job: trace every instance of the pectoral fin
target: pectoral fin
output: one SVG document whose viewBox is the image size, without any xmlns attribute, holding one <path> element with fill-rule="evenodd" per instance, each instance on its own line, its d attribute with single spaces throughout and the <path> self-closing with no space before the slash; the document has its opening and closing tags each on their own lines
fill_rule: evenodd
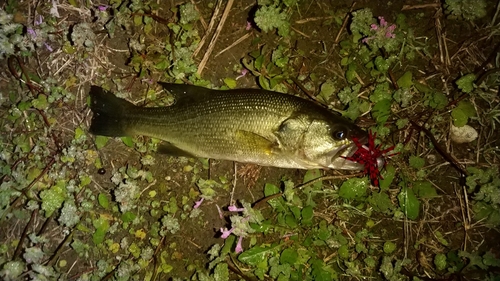
<svg viewBox="0 0 500 281">
<path fill-rule="evenodd" d="M 239 145 L 253 149 L 263 152 L 267 155 L 271 154 L 276 146 L 274 142 L 260 135 L 253 132 L 242 130 L 237 130 L 235 137 L 236 141 Z"/>
<path fill-rule="evenodd" d="M 157 149 L 157 152 L 161 154 L 166 154 L 171 156 L 180 157 L 196 158 L 197 156 L 191 153 L 181 149 L 167 142 L 164 142 L 159 145 Z"/>
</svg>

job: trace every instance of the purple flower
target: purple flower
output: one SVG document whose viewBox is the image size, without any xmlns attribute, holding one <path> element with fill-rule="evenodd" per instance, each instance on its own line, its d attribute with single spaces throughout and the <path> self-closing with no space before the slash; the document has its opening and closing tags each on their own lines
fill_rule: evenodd
<svg viewBox="0 0 500 281">
<path fill-rule="evenodd" d="M 27 33 L 32 36 L 35 37 L 36 37 L 36 33 L 34 29 L 29 27 L 27 29 Z"/>
<path fill-rule="evenodd" d="M 247 31 L 251 29 L 252 27 L 252 26 L 251 22 L 247 21 L 246 24 L 246 28 L 245 28 Z"/>
<path fill-rule="evenodd" d="M 234 229 L 234 227 L 229 230 L 226 228 L 220 228 L 221 234 L 222 232 L 221 238 L 226 239 L 231 234 Z"/>
<path fill-rule="evenodd" d="M 154 80 L 152 79 L 145 78 L 140 81 L 145 82 L 149 84 L 150 85 L 152 85 L 154 82 Z"/>
<path fill-rule="evenodd" d="M 388 38 L 395 38 L 395 34 L 393 34 L 394 30 L 396 29 L 396 25 L 394 24 L 393 24 L 387 28 L 387 31 L 385 35 Z"/>
<path fill-rule="evenodd" d="M 39 15 L 38 20 L 35 20 L 34 23 L 35 25 L 39 25 L 43 22 L 43 18 L 42 15 Z"/>
<path fill-rule="evenodd" d="M 239 237 L 236 248 L 235 247 L 235 252 L 238 253 L 244 252 L 243 251 L 242 242 L 243 236 L 239 236 Z"/>
<path fill-rule="evenodd" d="M 199 208 L 202 203 L 204 200 L 203 196 L 200 200 L 196 201 L 195 202 L 195 206 L 194 204 L 193 209 L 195 209 Z"/>
<path fill-rule="evenodd" d="M 228 210 L 231 212 L 242 212 L 246 209 L 244 208 L 238 208 L 234 205 L 230 205 L 229 207 L 228 205 Z"/>
<path fill-rule="evenodd" d="M 98 8 L 99 11 L 106 11 L 109 7 L 110 6 L 104 5 L 99 5 Z"/>
<path fill-rule="evenodd" d="M 362 43 L 366 43 L 370 40 L 374 39 L 376 37 L 373 36 L 371 37 L 367 37 L 362 39 Z"/>
<path fill-rule="evenodd" d="M 53 49 L 50 45 L 45 42 L 44 43 L 45 48 L 46 47 L 48 51 L 53 52 Z"/>
<path fill-rule="evenodd" d="M 375 36 L 367 37 L 364 38 L 360 41 L 363 43 L 367 43 L 371 40 L 376 38 L 379 37 L 385 36 L 385 38 L 395 38 L 395 34 L 393 33 L 396 28 L 395 24 L 388 26 L 388 22 L 386 21 L 384 17 L 380 16 L 378 17 L 379 23 L 380 24 L 371 24 L 370 26 L 370 30 L 375 32 L 373 32 Z"/>
<path fill-rule="evenodd" d="M 385 37 L 388 38 L 395 38 L 395 34 L 392 34 L 392 33 L 388 31 L 388 33 L 387 31 Z"/>
<path fill-rule="evenodd" d="M 224 219 L 223 213 L 219 206 L 216 204 L 217 209 L 219 214 L 220 219 Z"/>
<path fill-rule="evenodd" d="M 383 18 L 385 17 L 380 16 L 378 17 L 381 28 L 382 27 L 388 26 L 387 25 L 387 21 Z"/>
<path fill-rule="evenodd" d="M 248 71 L 247 69 L 244 69 L 241 71 L 241 75 L 238 76 L 234 79 L 237 80 L 245 76 L 248 72 Z"/>
</svg>

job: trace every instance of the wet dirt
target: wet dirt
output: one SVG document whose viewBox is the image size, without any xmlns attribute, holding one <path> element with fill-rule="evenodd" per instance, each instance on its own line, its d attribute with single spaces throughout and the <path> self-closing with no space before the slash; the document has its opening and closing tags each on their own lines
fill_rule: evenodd
<svg viewBox="0 0 500 281">
<path fill-rule="evenodd" d="M 172 198 L 181 203 L 187 196 L 191 205 L 196 198 L 197 190 L 194 178 L 214 179 L 225 178 L 231 187 L 218 194 L 215 200 L 201 204 L 202 216 L 180 220 L 182 226 L 179 232 L 166 237 L 162 244 L 173 249 L 169 261 L 174 270 L 162 276 L 162 281 L 174 278 L 189 278 L 194 272 L 186 268 L 193 264 L 202 267 L 208 262 L 207 251 L 216 243 L 222 244 L 219 229 L 228 226 L 227 220 L 220 218 L 217 206 L 224 207 L 237 201 L 256 202 L 264 198 L 263 187 L 266 183 L 279 185 L 282 178 L 289 178 L 296 184 L 301 183 L 306 171 L 253 166 L 225 161 L 211 160 L 209 169 L 203 168 L 202 162 L 197 159 L 191 160 L 160 155 L 155 155 L 156 164 L 147 168 L 157 181 L 149 190 L 155 190 L 163 205 Z M 301 1 L 291 19 L 295 34 L 290 42 L 279 40 L 274 34 L 265 34 L 253 28 L 248 38 L 225 51 L 221 52 L 249 32 L 246 28 L 249 15 L 255 6 L 255 1 L 244 0 L 235 2 L 203 72 L 202 77 L 218 87 L 224 85 L 223 78 L 240 76 L 236 69 L 241 69 L 241 59 L 265 44 L 272 47 L 282 44 L 302 52 L 300 64 L 294 66 L 304 73 L 314 73 L 320 83 L 328 79 L 345 80 L 340 64 L 339 47 L 335 42 L 342 21 L 352 5 L 352 1 Z M 422 203 L 422 219 L 409 224 L 409 232 L 405 232 L 404 221 L 398 221 L 375 215 L 370 219 L 379 221 L 372 230 L 379 239 L 395 241 L 399 249 L 394 255 L 402 255 L 402 248 L 409 248 L 408 256 L 415 257 L 419 251 L 430 260 L 438 249 L 462 249 L 466 246 L 485 250 L 491 249 L 500 238 L 498 231 L 474 226 L 466 231 L 462 223 L 463 214 L 458 196 L 463 193 L 458 181 L 459 175 L 434 150 L 426 154 L 436 154 L 436 162 L 428 178 L 438 190 L 439 197 Z M 463 62 L 460 66 L 469 65 L 470 69 L 449 65 L 444 72 L 438 56 L 412 65 L 411 69 L 421 70 L 419 79 L 424 79 L 434 73 L 446 80 L 452 81 L 465 71 L 473 71 L 478 64 L 464 52 L 458 52 L 465 45 L 472 44 L 477 37 L 474 26 L 446 21 L 449 51 L 452 55 L 458 53 L 453 59 Z M 140 154 L 117 140 L 111 140 L 100 152 L 106 173 L 101 175 L 95 168 L 93 177 L 97 186 L 91 187 L 93 193 L 105 192 L 112 198 L 113 184 L 109 181 L 113 171 L 126 165 L 140 166 Z M 428 37 L 430 53 L 439 54 L 434 27 L 436 10 L 432 8 L 405 11 L 408 24 L 418 33 Z M 114 52 L 109 61 L 117 68 L 109 71 L 111 77 L 127 79 L 131 86 L 130 97 L 138 99 L 144 96 L 146 86 L 129 77 L 134 72 L 129 70 L 127 64 L 130 59 L 126 52 Z M 371 8 L 375 16 L 382 15 L 391 23 L 404 5 L 412 5 L 413 1 L 394 1 L 388 2 L 363 0 L 356 2 L 354 9 Z M 342 201 L 319 197 L 316 213 L 332 222 L 337 219 L 334 206 L 340 205 Z M 478 148 L 473 145 L 451 145 L 452 152 L 457 159 L 465 160 L 474 159 Z M 116 39 L 103 39 L 103 44 L 115 50 L 127 50 L 129 34 L 118 32 Z M 209 23 L 213 10 L 206 1 L 200 1 L 196 4 L 205 22 Z M 355 232 L 365 226 L 366 218 L 355 216 L 347 225 L 348 231 Z M 257 79 L 248 75 L 238 80 L 238 88 L 258 88 Z M 95 266 L 90 262 L 80 262 L 73 271 L 77 274 L 86 271 Z M 435 242 L 436 231 L 446 234 L 449 243 L 446 247 Z M 163 1 L 165 6 L 160 9 L 164 18 L 173 17 L 170 10 L 173 1 Z M 494 47 L 485 41 L 478 58 L 485 59 Z M 160 218 L 147 215 L 147 206 L 140 210 L 151 226 Z M 144 193 L 138 201 L 138 205 L 148 206 L 152 201 Z M 66 251 L 63 255 L 69 264 L 80 259 Z M 259 242 L 273 241 L 280 238 L 272 236 L 258 236 Z M 92 243 L 91 238 L 83 232 L 74 237 Z M 196 58 L 199 63 L 209 43 L 209 39 Z M 337 188 L 340 182 L 325 182 L 325 188 Z M 165 27 L 159 27 L 155 36 L 166 35 Z M 199 21 L 195 26 L 203 37 L 204 28 Z M 16 225 L 9 231 L 21 233 L 21 225 Z M 399 77 L 406 69 L 396 69 L 394 75 Z M 264 208 L 262 212 L 272 217 L 270 208 Z M 407 135 L 396 135 L 397 141 L 403 141 Z M 423 271 L 419 264 L 412 264 L 417 272 Z M 193 170 L 189 172 L 184 171 L 186 165 L 192 166 Z M 340 32 L 340 39 L 345 38 L 347 30 Z M 322 171 L 327 176 L 339 171 Z M 395 165 L 406 160 L 395 158 Z M 296 22 L 305 19 L 317 19 L 302 23 Z M 98 253 L 91 253 L 90 258 L 98 258 Z M 120 241 L 119 233 L 113 240 Z M 420 241 L 418 249 L 412 246 Z M 319 90 L 319 84 L 315 84 L 315 91 Z M 395 192 L 392 200 L 397 201 Z M 162 78 L 159 73 L 154 78 Z"/>
</svg>

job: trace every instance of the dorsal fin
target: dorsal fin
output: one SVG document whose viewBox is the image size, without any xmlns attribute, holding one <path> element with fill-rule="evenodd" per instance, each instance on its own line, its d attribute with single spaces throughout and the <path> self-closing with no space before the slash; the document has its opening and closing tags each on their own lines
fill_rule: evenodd
<svg viewBox="0 0 500 281">
<path fill-rule="evenodd" d="M 182 104 L 191 103 L 195 101 L 199 101 L 204 99 L 211 94 L 214 90 L 198 86 L 191 85 L 185 84 L 179 84 L 162 82 L 158 82 L 163 88 L 173 95 L 175 100 L 175 104 Z"/>
</svg>

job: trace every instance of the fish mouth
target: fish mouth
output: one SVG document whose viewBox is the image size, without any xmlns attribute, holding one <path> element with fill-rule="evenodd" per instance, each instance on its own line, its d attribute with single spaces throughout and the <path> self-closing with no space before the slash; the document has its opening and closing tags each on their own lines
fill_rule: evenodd
<svg viewBox="0 0 500 281">
<path fill-rule="evenodd" d="M 345 158 L 351 157 L 360 149 L 367 151 L 374 149 L 369 143 L 370 137 L 365 135 L 364 135 L 356 139 L 357 143 L 353 141 L 351 144 L 345 145 L 342 149 L 340 153 L 340 158 L 344 160 L 344 167 L 341 169 L 357 170 L 361 170 L 365 169 L 365 164 L 361 164 L 355 161 L 350 160 Z M 385 166 L 385 157 L 378 157 L 376 160 L 376 166 L 380 169 Z"/>
<path fill-rule="evenodd" d="M 346 159 L 346 158 L 350 157 L 356 152 L 357 148 L 356 144 L 351 142 L 350 144 L 346 144 L 340 147 L 335 154 L 332 156 L 331 163 L 328 167 L 334 169 L 351 170 L 363 170 L 365 165 Z"/>
</svg>

